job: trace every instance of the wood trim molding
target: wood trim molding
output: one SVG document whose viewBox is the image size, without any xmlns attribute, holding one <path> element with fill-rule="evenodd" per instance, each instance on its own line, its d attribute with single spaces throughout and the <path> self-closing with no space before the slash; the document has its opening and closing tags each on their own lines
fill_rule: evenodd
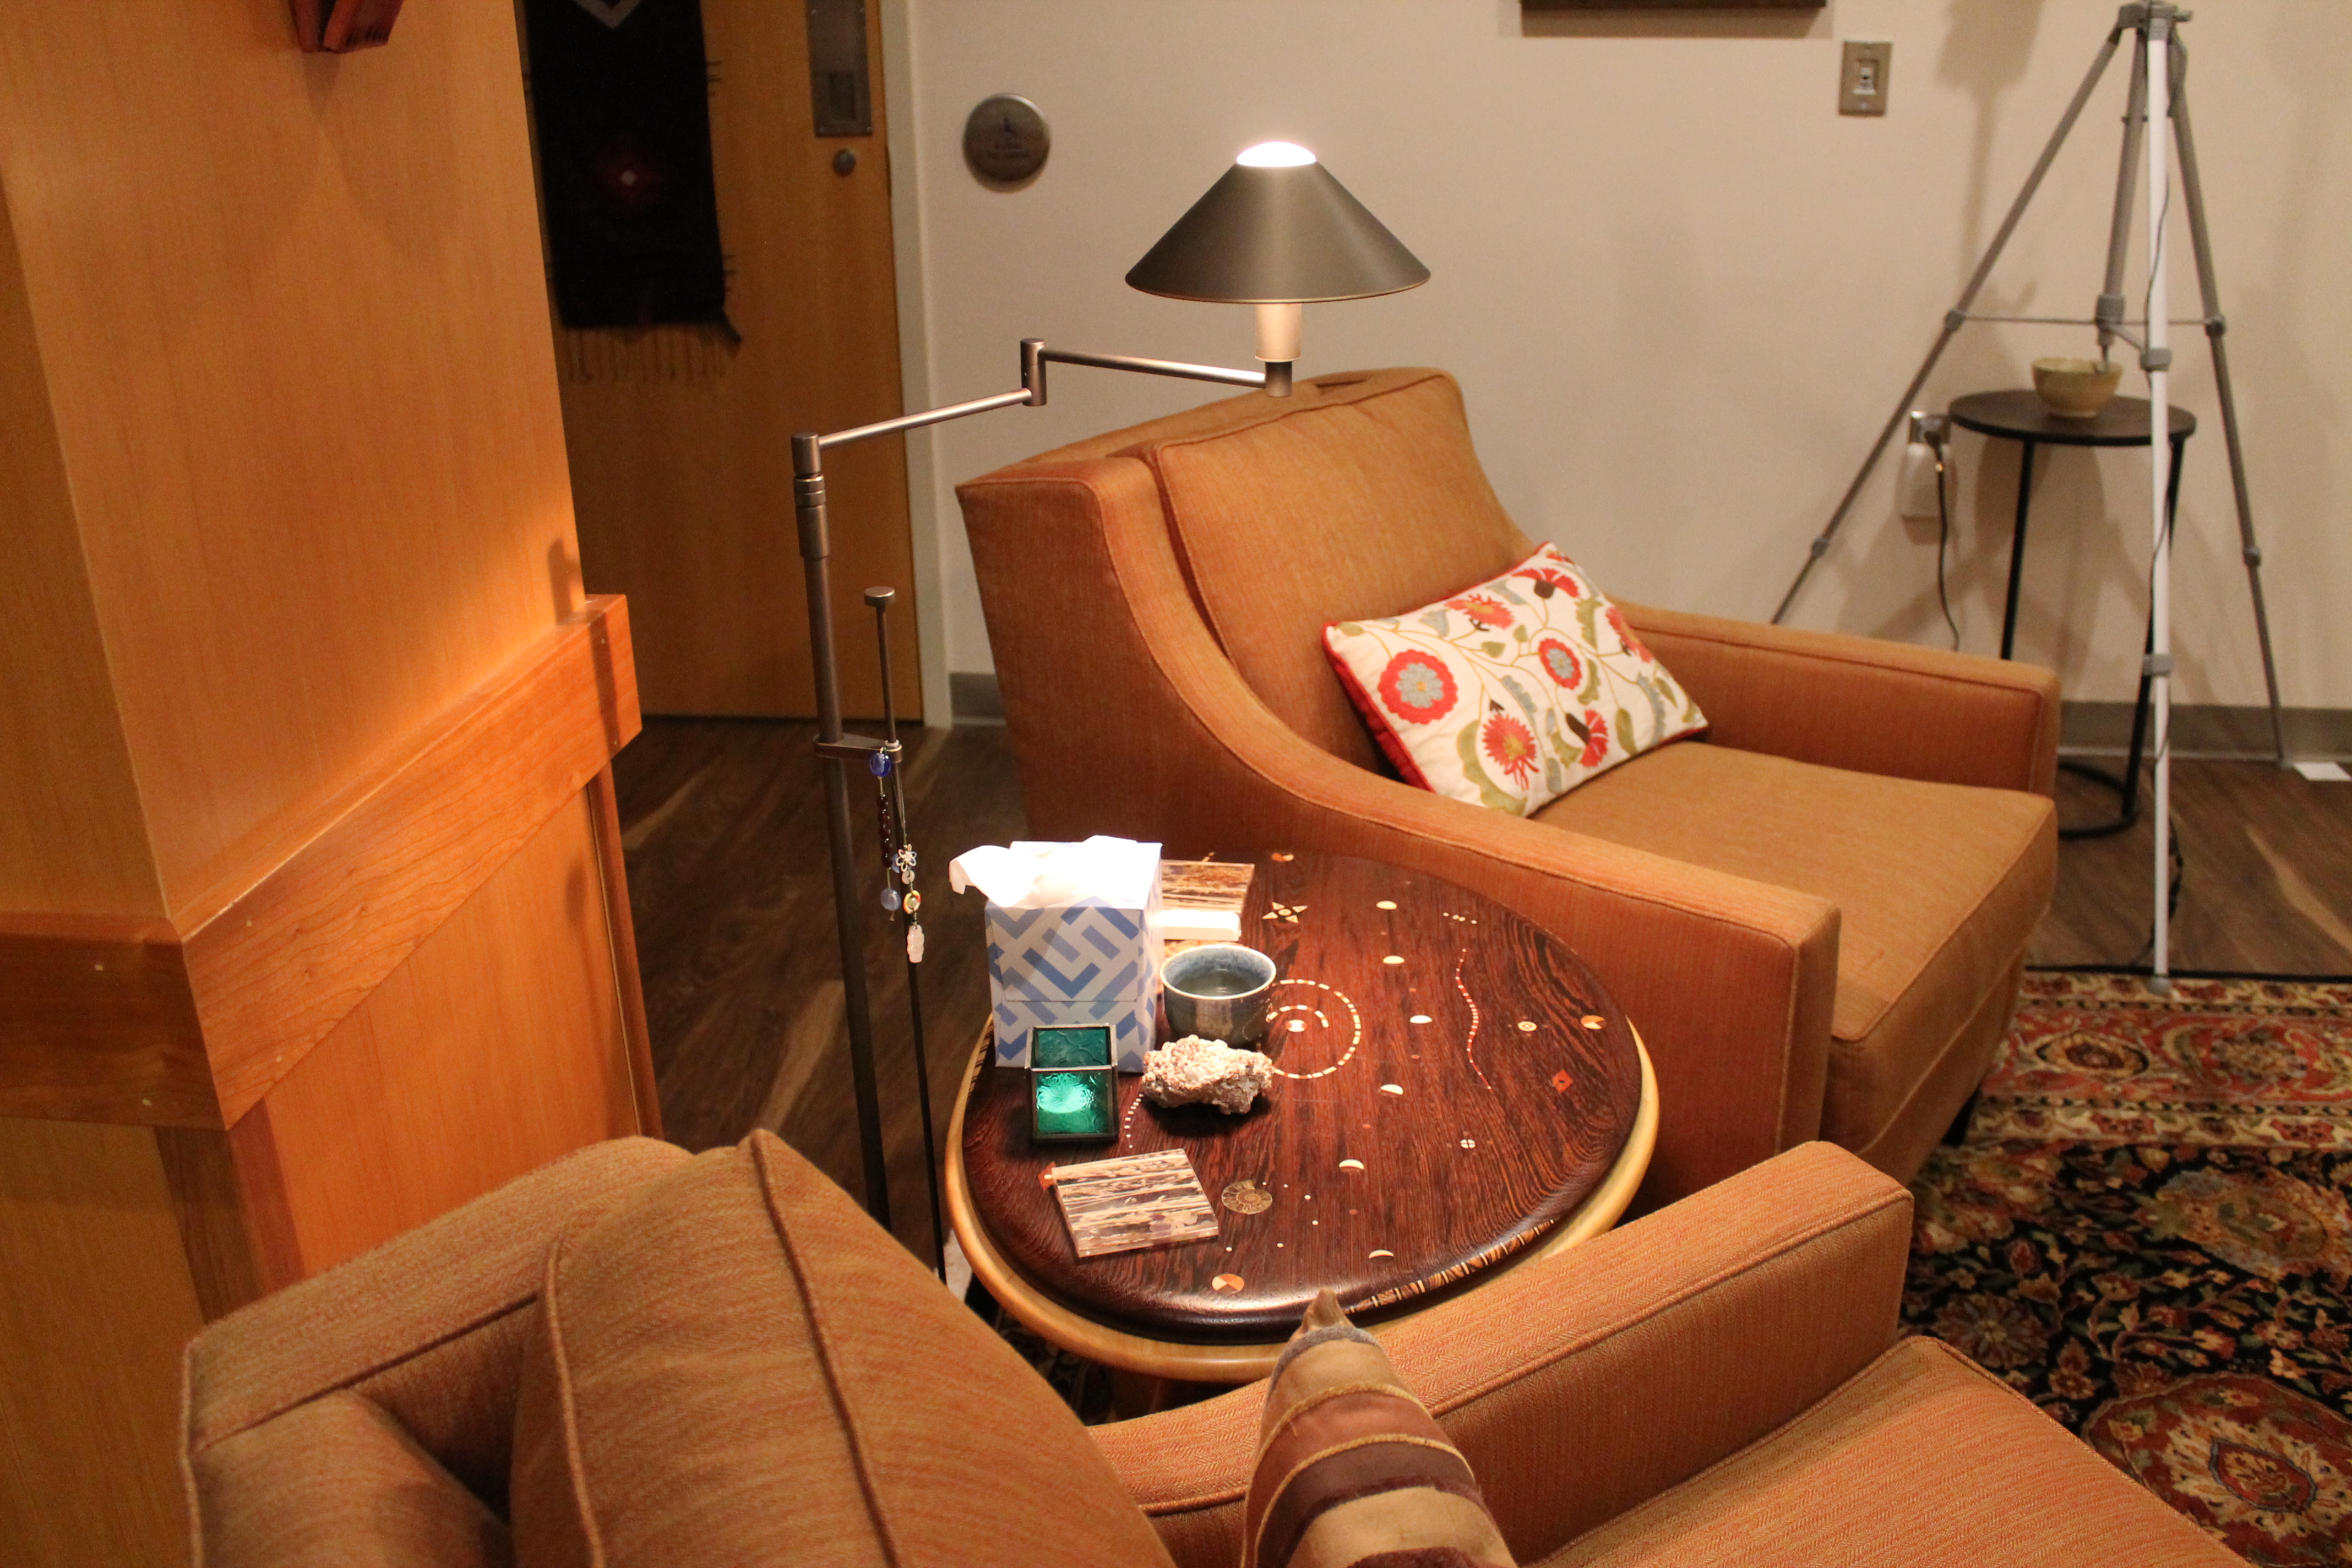
<svg viewBox="0 0 2352 1568">
<path fill-rule="evenodd" d="M 158 1126 L 153 1136 L 203 1320 L 208 1323 L 258 1298 L 264 1290 L 247 1230 L 232 1150 L 236 1133 Z M 282 1214 L 282 1200 L 274 1205 Z"/>
<path fill-rule="evenodd" d="M 322 828 L 281 847 L 246 889 L 171 922 L 0 916 L 0 1114 L 217 1129 L 232 1126 L 570 799 L 589 784 L 641 727 L 625 601 L 594 596 L 446 712 L 400 757 L 352 792 Z"/>
<path fill-rule="evenodd" d="M 624 839 L 618 816 L 616 785 L 609 763 L 589 784 L 588 792 L 612 952 L 640 1135 L 658 1139 L 664 1136 L 646 1005 L 637 958 L 624 865 Z"/>
<path fill-rule="evenodd" d="M 216 1128 L 223 1125 L 178 931 L 157 918 L 0 916 L 0 1113 L 90 1121 L 143 1121 L 163 1126 Z"/>
</svg>

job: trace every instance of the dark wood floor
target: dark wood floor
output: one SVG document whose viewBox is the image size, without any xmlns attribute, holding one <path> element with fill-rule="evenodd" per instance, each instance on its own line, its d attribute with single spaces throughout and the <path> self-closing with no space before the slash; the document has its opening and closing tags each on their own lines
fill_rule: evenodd
<svg viewBox="0 0 2352 1568">
<path fill-rule="evenodd" d="M 2181 875 L 2171 942 L 2173 968 L 2314 975 L 2352 974 L 2352 784 L 2311 782 L 2268 763 L 2175 761 L 2172 810 Z M 2030 954 L 2037 965 L 2145 963 L 2153 905 L 2152 810 L 2145 809 L 2136 828 L 2112 837 L 2067 842 L 2062 847 L 2058 890 Z M 2087 823 L 2116 815 L 2115 795 L 2095 783 L 2061 773 L 2061 821 Z M 2142 799 L 2151 790 L 2143 769 Z"/>
<path fill-rule="evenodd" d="M 777 1131 L 855 1194 L 860 1185 L 818 779 L 808 724 L 654 719 L 614 763 L 639 955 L 667 1135 L 694 1150 L 725 1144 L 761 1126 Z M 2352 974 L 2352 785 L 2311 783 L 2262 763 L 2179 762 L 2174 768 L 2175 811 L 2186 866 L 2172 948 L 2175 968 Z M 947 859 L 975 844 L 1009 842 L 1025 830 L 1008 735 L 1001 727 L 908 731 L 908 801 L 919 851 L 929 957 L 922 967 L 932 1095 L 940 1129 L 988 1005 L 978 898 L 948 889 Z M 2149 920 L 2149 837 L 2146 825 L 2129 834 L 2063 847 L 2057 897 L 2032 951 L 2035 963 L 2127 965 L 2143 959 Z M 912 1247 L 929 1249 L 903 963 L 877 907 L 867 928 L 896 1229 Z M 2113 799 L 2093 784 L 2065 777 L 2061 806 L 2070 820 L 2112 813 Z M 853 793 L 866 887 L 878 888 L 870 793 Z"/>
<path fill-rule="evenodd" d="M 775 1131 L 855 1194 L 862 1191 L 819 776 L 808 723 L 654 719 L 614 763 L 635 934 L 667 1136 L 691 1150 L 732 1143 L 758 1127 Z M 1010 747 L 1003 728 L 908 729 L 905 787 L 919 857 L 927 948 L 921 986 L 932 1093 L 940 1131 L 989 1005 L 979 900 L 951 893 L 945 869 L 951 856 L 978 844 L 1009 842 L 1025 831 Z M 912 1249 L 928 1253 L 929 1233 L 903 950 L 877 904 L 867 925 L 868 963 L 895 1230 Z M 861 775 L 853 787 L 853 816 L 865 887 L 880 889 L 873 796 Z"/>
</svg>

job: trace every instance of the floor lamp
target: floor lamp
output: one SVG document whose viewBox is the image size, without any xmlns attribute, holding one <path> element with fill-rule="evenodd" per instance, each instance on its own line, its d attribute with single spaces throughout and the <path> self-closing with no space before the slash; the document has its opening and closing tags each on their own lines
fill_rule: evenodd
<svg viewBox="0 0 2352 1568">
<path fill-rule="evenodd" d="M 1127 275 L 1128 283 L 1146 292 L 1197 301 L 1254 305 L 1256 309 L 1258 372 L 1050 348 L 1038 339 L 1021 342 L 1018 389 L 827 434 L 803 432 L 792 437 L 794 492 L 818 710 L 818 737 L 866 1210 L 887 1229 L 890 1217 L 862 943 L 862 910 L 851 841 L 847 770 L 853 763 L 883 774 L 896 765 L 896 742 L 844 732 L 829 591 L 824 451 L 1014 405 L 1043 406 L 1047 403 L 1047 365 L 1058 363 L 1263 389 L 1269 396 L 1289 396 L 1305 304 L 1364 298 L 1407 289 L 1428 280 L 1429 271 L 1305 149 L 1284 142 L 1251 146 Z M 936 1179 L 926 1068 L 919 1057 L 926 1161 Z"/>
</svg>

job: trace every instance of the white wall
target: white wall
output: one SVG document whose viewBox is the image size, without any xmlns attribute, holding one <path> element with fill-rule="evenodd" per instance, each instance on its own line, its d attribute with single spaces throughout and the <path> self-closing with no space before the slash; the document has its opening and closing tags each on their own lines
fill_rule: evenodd
<svg viewBox="0 0 2352 1568">
<path fill-rule="evenodd" d="M 909 320 L 910 395 L 944 402 L 1016 385 L 1016 340 L 1248 364 L 1248 312 L 1150 299 L 1122 285 L 1124 271 L 1247 143 L 1276 136 L 1305 142 L 1433 268 L 1433 282 L 1402 297 L 1309 309 L 1304 374 L 1402 363 L 1444 366 L 1462 380 L 1483 462 L 1522 527 L 1559 542 L 1622 596 L 1744 617 L 1769 615 L 2115 19 L 2113 0 L 1838 0 L 1818 14 L 1530 17 L 1507 0 L 909 0 L 895 177 L 909 181 L 923 320 Z M 2352 395 L 2352 5 L 2299 0 L 2208 0 L 2189 27 L 2191 91 L 2286 701 L 2352 707 L 2352 475 L 2338 438 Z M 2069 452 L 2042 464 L 2019 652 L 2059 667 L 2073 698 L 2127 698 L 2136 668 L 2146 565 L 2145 455 Z M 2258 703 L 2262 689 L 2207 352 L 2182 331 L 2174 396 L 2203 422 L 2189 450 L 2175 582 L 2180 701 Z M 992 667 L 951 485 L 1033 451 L 1204 400 L 1199 386 L 1065 369 L 1050 408 L 1004 412 L 937 431 L 931 473 L 949 668 Z M 2086 315 L 2100 280 L 2126 74 L 2118 58 L 1977 308 L 2011 313 Z M 1944 636 L 1934 597 L 1934 533 L 1893 515 L 1890 460 L 1799 604 L 1794 622 L 1927 642 Z M 1996 647 L 2017 451 L 1964 436 L 1953 584 L 1967 648 Z M 957 140 L 971 105 L 1000 89 L 1034 98 L 1054 128 L 1052 162 L 1026 190 L 986 190 L 962 168 Z M 1922 400 L 2025 383 L 2032 357 L 2090 351 L 2086 328 L 1969 326 Z M 1892 39 L 1891 114 L 1880 121 L 1835 114 L 1840 38 Z M 2176 221 L 2175 315 L 2196 310 L 2184 227 Z"/>
</svg>

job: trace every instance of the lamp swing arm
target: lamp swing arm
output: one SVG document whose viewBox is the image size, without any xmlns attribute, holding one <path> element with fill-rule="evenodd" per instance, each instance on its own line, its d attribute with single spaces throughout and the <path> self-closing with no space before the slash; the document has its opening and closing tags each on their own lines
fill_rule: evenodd
<svg viewBox="0 0 2352 1568">
<path fill-rule="evenodd" d="M 1054 362 L 1265 389 L 1279 396 L 1289 393 L 1291 366 L 1285 361 L 1254 372 L 1151 359 L 1050 349 L 1034 338 L 1021 342 L 1022 388 L 827 434 L 799 432 L 791 437 L 798 547 L 803 561 L 807 618 L 819 723 L 815 747 L 821 760 L 854 1097 L 867 1214 L 887 1229 L 890 1212 L 870 1008 L 860 935 L 863 903 L 857 893 L 845 767 L 874 752 L 898 750 L 895 742 L 846 734 L 843 729 L 829 581 L 829 542 L 823 455 L 827 448 L 910 431 L 1014 405 L 1042 406 L 1048 401 L 1045 365 Z"/>
<path fill-rule="evenodd" d="M 1254 389 L 1289 388 L 1290 363 L 1271 363 L 1264 371 L 1249 371 L 1150 358 L 1050 348 L 1039 338 L 1021 341 L 1022 381 L 1021 388 L 822 435 L 803 434 L 793 437 L 796 479 L 821 475 L 814 455 L 829 448 L 938 425 L 1013 405 L 1044 406 L 1048 402 L 1045 363 L 1055 363 L 1194 380 Z"/>
<path fill-rule="evenodd" d="M 1902 427 L 1919 393 L 1958 329 L 1969 320 L 1969 309 L 1982 288 L 2119 47 L 2124 35 L 2134 28 L 2128 8 L 2107 37 L 1953 309 L 1947 312 L 1938 333 L 1910 384 L 1905 389 L 1820 535 L 1811 542 L 1807 557 L 1770 619 L 1779 625 L 1789 613 L 1815 565 L 1824 556 L 1895 432 Z"/>
</svg>

